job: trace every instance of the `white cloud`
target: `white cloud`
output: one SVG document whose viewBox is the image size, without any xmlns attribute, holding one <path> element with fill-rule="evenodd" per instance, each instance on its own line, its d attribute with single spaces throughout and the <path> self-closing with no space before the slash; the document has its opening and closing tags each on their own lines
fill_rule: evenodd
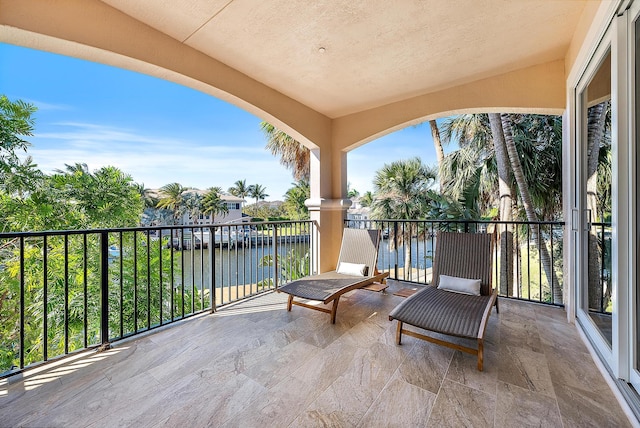
<svg viewBox="0 0 640 428">
<path fill-rule="evenodd" d="M 86 163 L 91 171 L 108 165 L 115 166 L 132 176 L 135 181 L 144 183 L 146 187 L 158 187 L 171 182 L 179 182 L 184 185 L 202 188 L 217 186 L 227 189 L 237 180 L 246 179 L 248 184 L 260 184 L 266 187 L 271 199 L 281 199 L 293 180 L 291 174 L 280 165 L 278 160 L 263 148 L 237 145 L 216 145 L 209 140 L 205 142 L 184 138 L 161 137 L 139 134 L 132 130 L 93 124 L 68 122 L 55 124 L 60 130 L 49 130 L 35 135 L 28 153 L 44 172 L 50 173 L 58 169 L 64 169 L 65 164 Z"/>
<path fill-rule="evenodd" d="M 37 107 L 38 111 L 47 110 L 74 110 L 70 105 L 49 103 L 33 99 L 26 98 L 22 98 L 22 100 Z"/>
</svg>

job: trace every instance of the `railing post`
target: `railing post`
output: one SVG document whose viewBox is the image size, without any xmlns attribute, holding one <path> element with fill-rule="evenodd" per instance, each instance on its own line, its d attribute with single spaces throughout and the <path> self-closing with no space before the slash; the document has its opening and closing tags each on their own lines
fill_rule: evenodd
<svg viewBox="0 0 640 428">
<path fill-rule="evenodd" d="M 278 244 L 278 234 L 277 232 L 278 228 L 276 223 L 274 226 L 273 240 L 274 274 L 274 284 L 276 291 L 278 288 L 279 271 Z"/>
<path fill-rule="evenodd" d="M 394 278 L 399 280 L 398 275 L 398 241 L 397 237 L 398 231 L 398 222 L 396 219 L 393 224 L 394 226 L 394 232 L 393 236 L 394 242 L 394 247 L 396 251 L 395 263 L 394 268 Z"/>
<path fill-rule="evenodd" d="M 19 237 L 20 253 L 20 271 L 19 275 L 20 289 L 20 335 L 19 339 L 20 343 L 20 357 L 19 355 L 20 363 L 20 369 L 24 369 L 25 345 L 25 279 L 25 265 L 24 237 Z"/>
<path fill-rule="evenodd" d="M 209 227 L 209 267 L 209 275 L 210 279 L 209 284 L 210 290 L 210 302 L 211 306 L 210 313 L 214 313 L 216 309 L 216 291 L 215 276 L 216 272 L 215 263 L 215 253 L 216 249 L 215 244 L 215 230 L 213 227 Z"/>
<path fill-rule="evenodd" d="M 109 339 L 109 324 L 108 319 L 109 315 L 108 304 L 108 285 L 109 281 L 108 274 L 109 265 L 108 256 L 108 232 L 104 231 L 100 233 L 100 244 L 101 288 L 101 344 L 99 348 L 101 350 L 105 350 L 110 348 Z"/>
</svg>

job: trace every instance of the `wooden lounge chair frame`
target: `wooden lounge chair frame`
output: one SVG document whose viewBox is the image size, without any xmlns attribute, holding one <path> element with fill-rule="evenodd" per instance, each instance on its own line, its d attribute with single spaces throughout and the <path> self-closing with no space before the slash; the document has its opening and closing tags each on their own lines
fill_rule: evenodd
<svg viewBox="0 0 640 428">
<path fill-rule="evenodd" d="M 484 337 L 488 321 L 493 305 L 498 312 L 497 290 L 492 289 L 492 265 L 494 234 L 472 233 L 439 232 L 436 237 L 436 251 L 434 255 L 433 276 L 433 283 L 409 297 L 394 309 L 389 316 L 390 320 L 397 320 L 396 341 L 399 346 L 404 334 L 477 356 L 477 369 L 483 371 Z M 439 283 L 440 275 L 446 275 L 481 280 L 481 296 L 458 293 L 437 288 Z M 444 335 L 476 340 L 477 348 L 465 346 L 403 328 L 404 324 Z"/>
<path fill-rule="evenodd" d="M 379 273 L 377 269 L 377 257 L 381 234 L 378 230 L 344 228 L 340 252 L 336 269 L 340 266 L 340 262 L 359 264 L 363 264 L 367 266 L 366 276 L 347 275 L 332 271 L 295 280 L 277 289 L 278 292 L 288 293 L 287 311 L 292 311 L 292 305 L 299 306 L 327 313 L 331 315 L 331 323 L 335 324 L 338 305 L 341 296 L 350 291 L 361 288 L 365 288 L 376 282 L 382 282 L 390 273 Z M 332 303 L 331 309 L 312 305 L 304 302 L 294 300 L 294 297 L 314 301 L 319 301 L 326 305 Z M 373 290 L 378 291 L 387 287 L 378 287 Z"/>
</svg>

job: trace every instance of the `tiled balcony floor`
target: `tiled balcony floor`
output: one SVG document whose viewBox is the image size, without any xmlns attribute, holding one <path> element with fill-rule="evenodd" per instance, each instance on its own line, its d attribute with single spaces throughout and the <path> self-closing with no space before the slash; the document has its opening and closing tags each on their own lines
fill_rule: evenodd
<svg viewBox="0 0 640 428">
<path fill-rule="evenodd" d="M 250 427 L 322 426 L 405 427 L 424 426 L 523 427 L 527 426 L 576 427 L 629 426 L 629 422 L 596 367 L 573 326 L 565 323 L 565 313 L 560 309 L 500 299 L 500 314 L 493 313 L 489 324 L 484 373 L 476 370 L 476 358 L 406 336 L 401 347 L 394 344 L 396 322 L 388 322 L 387 313 L 402 299 L 396 295 L 357 290 L 341 300 L 336 326 L 330 324 L 328 315 L 295 306 L 290 314 L 285 310 L 285 295 L 271 294 L 142 337 L 117 344 L 112 350 L 99 354 L 93 353 L 42 369 L 26 372 L 22 379 L 0 380 L 0 426 L 116 427 L 199 426 Z"/>
</svg>

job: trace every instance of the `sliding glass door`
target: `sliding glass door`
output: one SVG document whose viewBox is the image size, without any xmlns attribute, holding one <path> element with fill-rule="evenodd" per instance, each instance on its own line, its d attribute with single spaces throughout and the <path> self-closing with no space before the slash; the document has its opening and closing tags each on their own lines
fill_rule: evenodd
<svg viewBox="0 0 640 428">
<path fill-rule="evenodd" d="M 612 58 L 610 42 L 605 39 L 595 54 L 578 87 L 576 104 L 579 121 L 576 143 L 577 163 L 577 199 L 580 216 L 580 225 L 577 238 L 580 255 L 577 259 L 578 295 L 577 316 L 601 354 L 606 358 L 611 359 L 613 329 L 613 316 L 612 287 L 615 274 L 612 269 L 612 247 L 614 236 L 612 225 L 612 147 L 614 143 L 611 132 L 612 106 Z"/>
</svg>

